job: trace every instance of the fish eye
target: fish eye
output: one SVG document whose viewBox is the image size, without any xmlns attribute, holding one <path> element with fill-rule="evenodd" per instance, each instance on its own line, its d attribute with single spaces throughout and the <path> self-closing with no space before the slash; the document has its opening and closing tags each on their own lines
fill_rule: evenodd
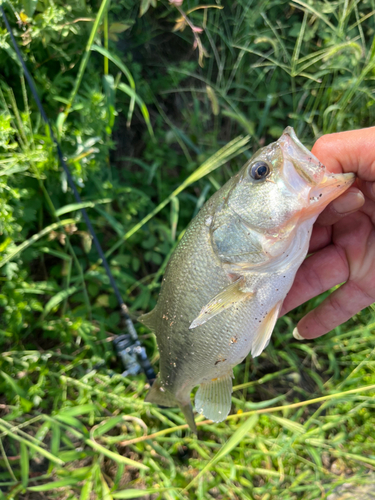
<svg viewBox="0 0 375 500">
<path fill-rule="evenodd" d="M 270 171 L 271 171 L 269 166 L 266 162 L 262 161 L 258 161 L 250 167 L 249 172 L 250 176 L 255 180 L 260 180 L 265 178 L 269 175 Z"/>
</svg>

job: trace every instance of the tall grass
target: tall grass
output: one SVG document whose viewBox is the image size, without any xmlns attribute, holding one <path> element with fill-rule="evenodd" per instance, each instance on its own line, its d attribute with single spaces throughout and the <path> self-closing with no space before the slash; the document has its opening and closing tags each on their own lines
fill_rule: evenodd
<svg viewBox="0 0 375 500">
<path fill-rule="evenodd" d="M 197 417 L 198 437 L 192 435 L 178 409 L 163 409 L 143 402 L 148 387 L 142 375 L 123 378 L 110 341 L 122 330 L 109 284 L 64 180 L 59 171 L 50 140 L 14 66 L 12 52 L 3 33 L 0 105 L 0 209 L 1 235 L 0 414 L 0 499 L 184 499 L 314 500 L 327 497 L 346 483 L 356 499 L 373 485 L 375 434 L 375 314 L 370 308 L 327 335 L 312 342 L 296 343 L 291 334 L 294 324 L 323 298 L 316 298 L 279 321 L 271 343 L 261 356 L 236 367 L 232 410 L 225 422 L 214 424 Z M 68 7 L 58 1 L 47 7 L 29 1 L 24 18 L 21 3 L 14 5 L 12 22 L 49 113 L 54 119 L 69 163 L 108 256 L 121 291 L 135 315 L 154 306 L 163 270 L 187 223 L 207 199 L 260 146 L 279 136 L 285 125 L 293 125 L 301 139 L 310 146 L 320 134 L 374 124 L 374 2 L 267 1 L 251 2 L 221 2 L 223 9 L 199 8 L 195 1 L 181 5 L 193 26 L 202 27 L 204 32 L 193 35 L 189 26 L 172 34 L 171 29 L 182 13 L 169 4 L 141 1 L 142 18 L 136 1 L 111 3 L 104 0 L 96 13 L 88 2 Z M 158 354 L 154 337 L 141 326 L 137 330 L 157 369 Z M 201 67 L 193 44 L 195 35 L 206 53 Z"/>
</svg>

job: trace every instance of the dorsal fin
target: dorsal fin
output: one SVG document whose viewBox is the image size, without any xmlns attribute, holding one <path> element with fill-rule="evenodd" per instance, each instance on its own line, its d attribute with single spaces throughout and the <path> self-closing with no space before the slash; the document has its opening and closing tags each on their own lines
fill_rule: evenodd
<svg viewBox="0 0 375 500">
<path fill-rule="evenodd" d="M 155 332 L 156 328 L 156 318 L 157 320 L 156 308 L 153 309 L 153 310 L 145 314 L 141 315 L 138 319 L 138 321 L 145 325 L 146 327 Z"/>
</svg>

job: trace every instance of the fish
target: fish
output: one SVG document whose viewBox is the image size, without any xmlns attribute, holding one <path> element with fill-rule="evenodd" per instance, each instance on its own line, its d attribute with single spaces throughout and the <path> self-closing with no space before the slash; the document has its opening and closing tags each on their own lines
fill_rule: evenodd
<svg viewBox="0 0 375 500">
<path fill-rule="evenodd" d="M 167 407 L 179 406 L 191 430 L 197 432 L 190 396 L 193 389 L 199 386 L 195 396 L 195 410 L 214 422 L 223 421 L 230 412 L 232 388 L 233 368 L 244 360 L 250 352 L 253 357 L 259 356 L 268 344 L 284 300 L 293 283 L 297 271 L 307 254 L 313 225 L 318 216 L 328 204 L 347 189 L 356 180 L 353 173 L 333 174 L 299 141 L 292 127 L 287 127 L 277 141 L 259 149 L 241 169 L 207 201 L 189 225 L 168 262 L 155 308 L 138 319 L 155 333 L 160 355 L 160 371 L 144 401 Z"/>
</svg>

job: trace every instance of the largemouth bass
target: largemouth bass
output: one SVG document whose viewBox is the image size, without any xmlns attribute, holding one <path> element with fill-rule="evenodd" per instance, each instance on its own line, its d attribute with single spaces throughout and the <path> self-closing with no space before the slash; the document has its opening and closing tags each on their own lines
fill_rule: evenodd
<svg viewBox="0 0 375 500">
<path fill-rule="evenodd" d="M 199 384 L 195 397 L 195 411 L 216 422 L 226 419 L 231 407 L 233 368 L 251 352 L 252 357 L 259 356 L 270 340 L 282 304 L 293 283 L 296 272 L 307 254 L 313 224 L 322 210 L 354 182 L 354 174 L 332 174 L 301 144 L 292 128 L 288 127 L 278 141 L 261 149 L 243 166 L 241 170 L 210 198 L 190 224 L 168 263 L 156 307 L 139 319 L 155 333 L 160 353 L 160 372 L 145 400 L 166 407 L 179 405 L 192 431 L 197 432 L 189 394 Z"/>
</svg>

